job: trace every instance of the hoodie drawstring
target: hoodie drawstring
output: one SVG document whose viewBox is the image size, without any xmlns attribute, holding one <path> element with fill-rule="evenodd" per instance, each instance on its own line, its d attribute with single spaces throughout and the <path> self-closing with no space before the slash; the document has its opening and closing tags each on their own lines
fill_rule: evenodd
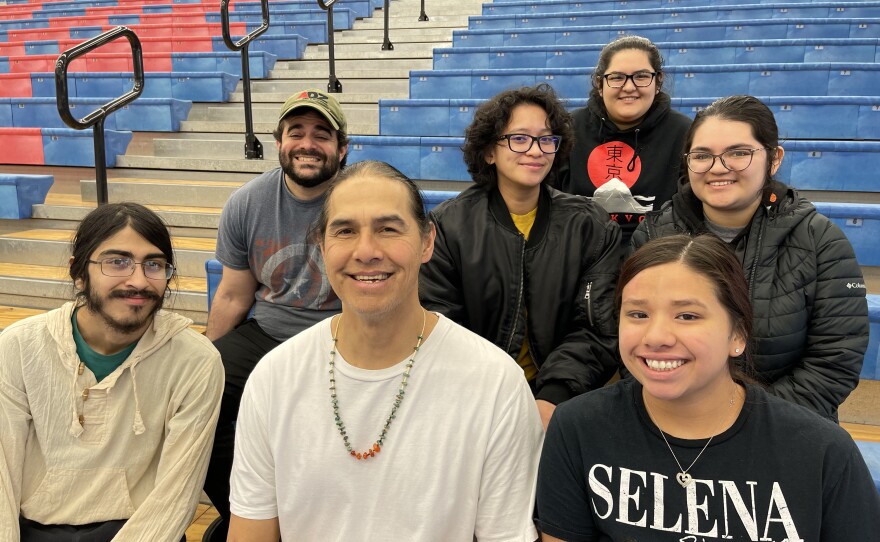
<svg viewBox="0 0 880 542">
<path fill-rule="evenodd" d="M 75 368 L 73 372 L 72 384 L 71 403 L 72 420 L 69 429 L 69 434 L 75 438 L 79 438 L 84 430 L 77 411 L 77 383 L 79 375 L 82 373 L 83 366 L 81 361 Z"/>
<path fill-rule="evenodd" d="M 135 412 L 133 420 L 132 430 L 135 435 L 142 435 L 145 431 L 145 426 L 142 419 L 140 411 L 140 407 L 137 390 L 135 365 L 130 366 L 130 370 L 132 377 L 133 392 L 135 404 Z"/>
<path fill-rule="evenodd" d="M 627 165 L 626 168 L 628 172 L 633 172 L 635 168 L 636 161 L 639 157 L 640 150 L 638 142 L 638 138 L 640 130 L 638 127 L 634 131 L 635 140 L 634 145 L 634 152 L 633 156 L 630 161 Z"/>
</svg>

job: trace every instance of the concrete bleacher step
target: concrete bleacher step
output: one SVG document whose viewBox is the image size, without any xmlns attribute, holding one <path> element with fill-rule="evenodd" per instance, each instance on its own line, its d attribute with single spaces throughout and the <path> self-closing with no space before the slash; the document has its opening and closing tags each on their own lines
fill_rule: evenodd
<svg viewBox="0 0 880 542">
<path fill-rule="evenodd" d="M 293 77 L 295 78 L 256 80 L 252 81 L 251 88 L 252 93 L 276 93 L 283 92 L 292 93 L 294 89 L 326 87 L 327 81 L 326 77 L 322 78 L 313 78 Z M 366 78 L 358 79 L 346 76 L 344 90 L 355 93 L 406 93 L 409 86 L 409 80 L 405 78 L 391 79 L 378 79 Z"/>
<path fill-rule="evenodd" d="M 378 104 L 379 100 L 385 98 L 407 98 L 408 92 L 375 92 L 359 93 L 349 91 L 342 73 L 338 74 L 345 92 L 334 95 L 345 108 L 345 104 Z M 271 92 L 273 93 L 263 92 L 252 96 L 253 103 L 261 102 L 276 103 L 283 104 L 290 95 L 292 91 Z M 243 103 L 243 92 L 236 91 L 231 95 L 229 103 Z M 321 88 L 326 89 L 327 81 L 326 79 L 316 88 Z M 302 89 L 306 87 L 290 87 L 293 88 Z"/>
<path fill-rule="evenodd" d="M 242 185 L 245 181 L 223 181 L 192 179 L 117 178 L 108 181 L 108 199 L 113 202 L 131 201 L 147 205 L 155 209 L 160 209 L 164 206 L 178 206 L 181 201 L 197 201 L 206 208 L 221 209 L 233 192 Z M 83 204 L 96 202 L 96 184 L 93 179 L 80 181 L 80 200 Z"/>
<path fill-rule="evenodd" d="M 155 204 L 149 205 L 163 220 L 168 226 L 186 228 L 217 229 L 219 225 L 219 218 L 222 205 L 211 207 L 200 201 L 203 206 L 197 207 L 174 204 Z M 45 203 L 33 205 L 32 218 L 76 221 L 80 220 L 96 206 L 94 194 L 94 181 L 91 182 L 92 197 L 87 200 L 80 195 L 72 194 L 54 194 L 47 197 Z M 130 198 L 126 199 L 118 198 L 113 201 L 134 201 L 147 204 L 139 198 Z M 167 185 L 162 188 L 168 189 Z M 196 199 L 191 197 L 190 201 Z"/>
<path fill-rule="evenodd" d="M 117 160 L 117 166 L 127 168 L 158 169 L 188 170 L 203 172 L 217 171 L 250 173 L 256 175 L 278 166 L 277 155 L 269 154 L 262 160 L 248 160 L 244 158 L 243 146 L 239 146 L 233 155 L 224 159 L 214 158 L 180 158 L 133 155 L 119 156 Z"/>
<path fill-rule="evenodd" d="M 398 43 L 419 43 L 441 41 L 451 41 L 452 30 L 462 27 L 451 27 L 449 28 L 409 28 L 389 29 L 389 39 L 396 47 Z M 384 42 L 384 29 L 381 27 L 372 29 L 361 29 L 339 33 L 335 38 L 335 44 L 340 45 L 354 43 L 376 43 L 380 44 Z"/>
<path fill-rule="evenodd" d="M 196 104 L 188 117 L 189 121 L 201 120 L 216 121 L 243 121 L 244 115 L 243 109 L 238 104 Z M 378 114 L 379 110 L 378 105 L 368 104 L 343 103 L 347 121 L 349 125 L 356 124 L 377 123 L 379 118 Z M 252 110 L 254 122 L 260 122 L 276 124 L 282 102 L 272 103 L 256 102 Z"/>
<path fill-rule="evenodd" d="M 428 59 L 410 58 L 382 59 L 376 58 L 369 63 L 369 69 L 377 71 L 390 70 L 403 70 L 428 69 L 432 68 L 432 61 Z M 276 62 L 275 71 L 302 71 L 311 72 L 319 69 L 326 75 L 328 68 L 328 62 L 326 58 L 320 59 Z M 342 57 L 337 53 L 335 59 L 336 70 L 340 73 L 348 73 L 352 71 L 367 69 L 362 59 L 351 59 Z"/>
<path fill-rule="evenodd" d="M 394 43 L 393 38 L 394 50 L 381 50 L 382 41 L 372 42 L 363 41 L 335 44 L 335 54 L 341 58 L 387 59 L 406 58 L 431 58 L 434 47 L 447 47 L 452 45 L 452 40 L 447 40 L 430 43 Z M 304 60 L 328 59 L 329 46 L 322 44 L 307 47 L 303 56 Z"/>
<path fill-rule="evenodd" d="M 391 68 L 375 69 L 341 68 L 337 65 L 336 67 L 337 73 L 345 73 L 346 79 L 367 79 L 371 80 L 394 79 L 407 79 L 411 70 L 416 68 Z M 285 70 L 281 69 L 274 69 L 271 73 L 271 78 L 296 78 L 323 79 L 327 77 L 328 70 L 325 62 L 323 67 L 315 66 L 308 70 L 302 68 Z"/>
<path fill-rule="evenodd" d="M 430 22 L 433 28 L 443 28 L 452 29 L 467 28 L 468 24 L 468 16 L 464 15 L 449 15 L 429 16 Z M 389 30 L 393 32 L 406 29 L 420 29 L 425 28 L 425 23 L 410 15 L 411 16 L 393 16 L 389 18 Z M 353 28 L 355 30 L 384 30 L 384 21 L 382 17 L 375 17 L 368 19 L 364 19 L 356 22 Z"/>
</svg>

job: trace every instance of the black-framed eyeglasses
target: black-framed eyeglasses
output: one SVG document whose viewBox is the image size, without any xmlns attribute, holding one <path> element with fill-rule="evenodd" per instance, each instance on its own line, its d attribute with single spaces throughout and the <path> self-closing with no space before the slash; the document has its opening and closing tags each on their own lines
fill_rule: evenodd
<svg viewBox="0 0 880 542">
<path fill-rule="evenodd" d="M 628 80 L 632 80 L 633 84 L 637 87 L 645 87 L 650 86 L 656 76 L 656 72 L 641 71 L 629 75 L 618 72 L 614 72 L 608 73 L 602 76 L 607 84 L 610 88 L 622 88 Z"/>
<path fill-rule="evenodd" d="M 689 171 L 696 173 L 705 173 L 712 169 L 715 163 L 716 158 L 720 160 L 722 165 L 728 170 L 734 172 L 742 171 L 749 167 L 752 161 L 754 153 L 761 150 L 769 151 L 771 148 L 754 148 L 752 149 L 735 149 L 726 151 L 720 154 L 713 154 L 702 151 L 692 151 L 684 154 Z"/>
<path fill-rule="evenodd" d="M 553 154 L 557 152 L 561 141 L 561 136 L 554 135 L 534 136 L 526 134 L 505 134 L 500 136 L 499 140 L 506 140 L 510 150 L 517 153 L 527 153 L 531 148 L 537 141 L 540 151 L 546 154 Z"/>
<path fill-rule="evenodd" d="M 141 265 L 145 276 L 151 279 L 162 279 L 166 280 L 171 278 L 175 269 L 173 265 L 167 262 L 160 260 L 146 260 L 142 262 L 136 262 L 132 258 L 124 257 L 112 257 L 97 261 L 88 260 L 89 263 L 100 265 L 100 270 L 105 276 L 116 277 L 127 277 L 133 275 L 137 265 Z"/>
</svg>

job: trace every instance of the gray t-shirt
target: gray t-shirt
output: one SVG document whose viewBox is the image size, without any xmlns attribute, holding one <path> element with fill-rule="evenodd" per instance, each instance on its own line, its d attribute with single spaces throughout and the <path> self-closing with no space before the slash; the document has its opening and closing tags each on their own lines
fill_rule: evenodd
<svg viewBox="0 0 880 542">
<path fill-rule="evenodd" d="M 705 218 L 704 222 L 708 230 L 727 243 L 731 243 L 742 231 L 745 227 L 733 228 L 725 227 L 714 223 Z"/>
<path fill-rule="evenodd" d="M 264 331 L 279 341 L 283 341 L 341 310 L 341 303 L 327 280 L 323 260 L 318 246 L 308 239 L 309 229 L 320 213 L 324 196 L 305 202 L 294 197 L 286 186 L 282 170 L 277 168 L 261 175 L 247 183 L 232 195 L 222 210 L 216 248 L 216 257 L 224 266 L 238 270 L 250 269 L 259 284 L 255 297 L 256 304 L 254 316 Z"/>
</svg>

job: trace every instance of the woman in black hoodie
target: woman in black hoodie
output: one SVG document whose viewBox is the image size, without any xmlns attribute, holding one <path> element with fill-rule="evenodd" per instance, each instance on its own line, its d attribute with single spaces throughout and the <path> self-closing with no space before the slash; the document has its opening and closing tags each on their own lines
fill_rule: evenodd
<svg viewBox="0 0 880 542">
<path fill-rule="evenodd" d="M 624 36 L 606 45 L 600 54 L 592 80 L 592 87 L 588 106 L 573 112 L 575 144 L 568 161 L 560 170 L 559 187 L 565 192 L 594 197 L 622 228 L 624 245 L 646 212 L 657 209 L 675 193 L 680 175 L 680 155 L 686 133 L 691 121 L 687 116 L 671 109 L 669 96 L 661 90 L 664 80 L 661 55 L 657 47 L 648 39 L 637 36 Z"/>
</svg>

